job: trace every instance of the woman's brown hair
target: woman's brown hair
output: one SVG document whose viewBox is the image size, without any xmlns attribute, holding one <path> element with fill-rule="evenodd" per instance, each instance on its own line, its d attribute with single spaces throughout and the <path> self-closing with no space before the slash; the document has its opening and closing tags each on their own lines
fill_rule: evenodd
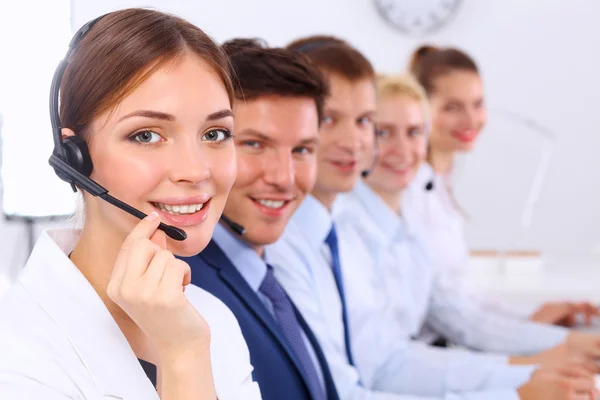
<svg viewBox="0 0 600 400">
<path fill-rule="evenodd" d="M 60 101 L 60 114 L 61 126 L 70 129 L 85 138 L 89 133 L 89 125 L 97 116 L 113 108 L 155 71 L 166 62 L 175 60 L 186 53 L 194 54 L 200 57 L 222 82 L 229 95 L 230 104 L 233 100 L 233 92 L 227 59 L 217 44 L 200 29 L 182 18 L 152 10 L 133 8 L 118 11 L 108 14 L 95 24 L 82 40 L 70 59 L 61 84 Z"/>
<path fill-rule="evenodd" d="M 479 75 L 479 70 L 474 60 L 468 55 L 462 51 L 455 48 L 440 48 L 429 45 L 422 45 L 413 52 L 409 65 L 409 70 L 421 85 L 429 97 L 435 90 L 435 79 L 450 72 L 459 70 L 473 72 Z M 466 213 L 459 204 L 455 197 L 451 185 L 445 188 L 456 210 L 466 218 Z M 427 150 L 427 162 L 431 164 L 432 159 L 431 145 L 429 144 Z"/>
<path fill-rule="evenodd" d="M 440 76 L 455 70 L 470 71 L 479 74 L 478 68 L 474 60 L 467 54 L 455 48 L 440 48 L 429 45 L 423 45 L 415 50 L 412 55 L 409 65 L 409 70 L 417 79 L 428 95 L 432 94 L 434 90 L 434 81 Z"/>
</svg>

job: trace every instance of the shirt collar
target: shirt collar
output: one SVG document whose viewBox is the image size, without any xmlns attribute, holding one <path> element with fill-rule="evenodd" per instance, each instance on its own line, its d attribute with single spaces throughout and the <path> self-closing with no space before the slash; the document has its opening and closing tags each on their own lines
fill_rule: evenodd
<svg viewBox="0 0 600 400">
<path fill-rule="evenodd" d="M 333 223 L 332 216 L 325 206 L 312 195 L 308 195 L 301 204 L 291 218 L 297 226 L 305 235 L 313 248 L 319 248 L 325 241 L 331 229 Z"/>
<path fill-rule="evenodd" d="M 355 197 L 362 206 L 364 210 L 381 230 L 385 236 L 390 238 L 396 235 L 401 228 L 402 228 L 401 217 L 394 212 L 366 183 L 359 181 L 355 186 L 353 190 L 349 195 Z"/>
<path fill-rule="evenodd" d="M 257 252 L 235 234 L 228 230 L 219 222 L 216 227 L 212 238 L 227 256 L 234 266 L 250 286 L 254 292 L 258 292 L 260 286 L 266 275 L 268 258 L 261 258 Z"/>
<path fill-rule="evenodd" d="M 107 396 L 136 399 L 158 399 L 155 389 L 147 377 L 123 334 L 99 296 L 88 281 L 67 256 L 74 248 L 79 238 L 79 231 L 67 229 L 57 229 L 42 233 L 19 279 L 20 283 L 61 329 L 69 339 L 100 391 Z"/>
<path fill-rule="evenodd" d="M 427 162 L 423 162 L 419 168 L 415 177 L 413 181 L 416 184 L 420 186 L 425 186 L 427 182 L 431 181 L 433 179 L 434 181 L 440 178 L 440 177 Z"/>
<path fill-rule="evenodd" d="M 429 182 L 433 180 L 434 184 L 434 188 L 440 188 L 445 187 L 448 185 L 452 185 L 455 168 L 453 165 L 452 169 L 446 174 L 438 174 L 432 167 L 429 163 L 423 162 L 419 168 L 417 173 L 411 185 L 416 184 L 420 190 L 424 190 L 425 185 Z"/>
</svg>

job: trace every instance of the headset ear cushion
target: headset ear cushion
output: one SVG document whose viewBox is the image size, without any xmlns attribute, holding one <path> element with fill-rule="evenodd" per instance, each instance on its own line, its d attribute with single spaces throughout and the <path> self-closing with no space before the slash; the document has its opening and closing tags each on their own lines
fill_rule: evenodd
<svg viewBox="0 0 600 400">
<path fill-rule="evenodd" d="M 75 135 L 67 137 L 63 140 L 63 146 L 66 152 L 68 164 L 86 177 L 90 176 L 93 169 L 93 165 L 86 142 L 79 136 Z"/>
</svg>

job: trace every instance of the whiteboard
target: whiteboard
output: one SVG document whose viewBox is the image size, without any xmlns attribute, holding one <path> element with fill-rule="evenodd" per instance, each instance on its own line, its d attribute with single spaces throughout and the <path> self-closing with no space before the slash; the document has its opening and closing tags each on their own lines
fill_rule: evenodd
<svg viewBox="0 0 600 400">
<path fill-rule="evenodd" d="M 70 21 L 71 11 L 70 0 L 54 0 L 50 2 L 36 2 L 34 11 L 30 2 L 21 1 L 0 2 L 0 51 L 9 61 L 0 63 L 0 114 L 3 122 L 0 132 L 1 156 L 0 176 L 2 213 L 8 217 L 27 217 L 31 218 L 72 215 L 75 210 L 77 197 L 68 184 L 60 180 L 54 173 L 48 162 L 53 146 L 48 103 L 50 85 L 55 68 L 66 52 L 71 35 Z"/>
</svg>

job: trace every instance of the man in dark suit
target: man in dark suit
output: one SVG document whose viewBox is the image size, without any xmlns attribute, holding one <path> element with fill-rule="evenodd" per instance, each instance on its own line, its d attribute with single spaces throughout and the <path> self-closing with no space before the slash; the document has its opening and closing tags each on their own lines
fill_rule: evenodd
<svg viewBox="0 0 600 400">
<path fill-rule="evenodd" d="M 224 302 L 236 316 L 250 351 L 251 361 L 254 367 L 253 378 L 259 383 L 264 400 L 330 400 L 339 398 L 323 351 L 310 329 L 273 274 L 264 246 L 275 242 L 281 235 L 290 217 L 314 185 L 316 173 L 316 150 L 319 138 L 318 134 L 327 88 L 326 81 L 319 71 L 301 55 L 279 48 L 268 48 L 258 41 L 238 39 L 224 44 L 223 48 L 230 58 L 235 91 L 235 135 L 238 169 L 237 179 L 230 193 L 221 222 L 216 229 L 211 242 L 201 254 L 184 260 L 192 267 L 192 282 L 210 292 Z"/>
</svg>

